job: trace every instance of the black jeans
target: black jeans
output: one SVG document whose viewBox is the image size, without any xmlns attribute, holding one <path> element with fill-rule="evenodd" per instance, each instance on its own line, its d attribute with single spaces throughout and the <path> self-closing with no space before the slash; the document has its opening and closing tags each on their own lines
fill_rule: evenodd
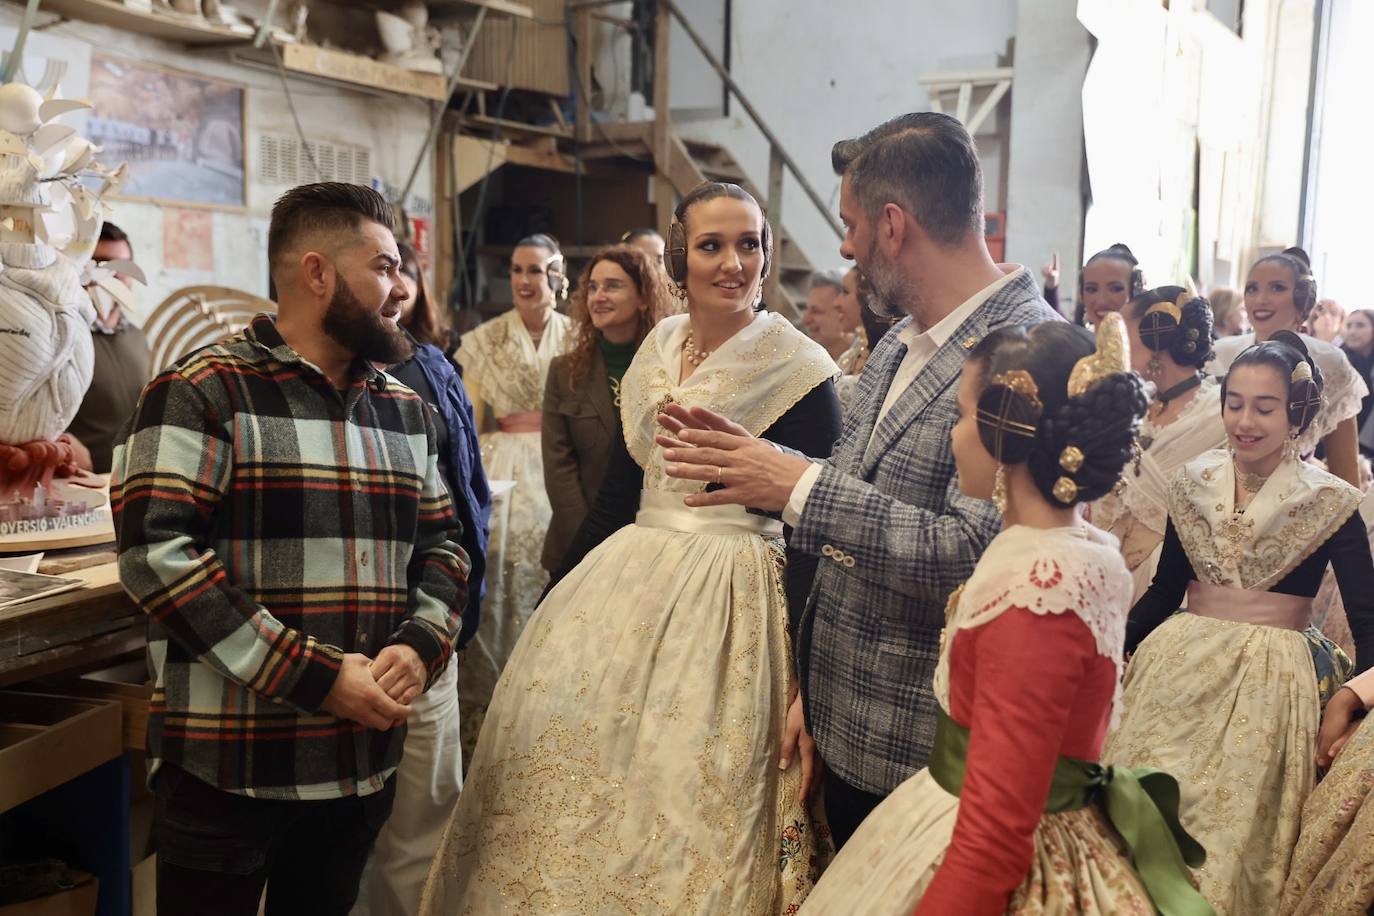
<svg viewBox="0 0 1374 916">
<path fill-rule="evenodd" d="M 265 883 L 267 888 L 266 911 L 267 916 L 346 916 L 356 900 L 362 871 L 373 843 L 391 811 L 395 788 L 394 776 L 379 793 L 361 798 L 354 796 L 315 801 L 294 801 L 259 799 L 221 791 L 172 765 L 162 764 L 155 779 L 158 913 L 170 916 L 255 916 Z"/>
<path fill-rule="evenodd" d="M 853 835 L 865 818 L 884 800 L 885 796 L 871 793 L 853 786 L 837 776 L 827 766 L 822 777 L 825 810 L 834 842 L 838 851 Z"/>
</svg>

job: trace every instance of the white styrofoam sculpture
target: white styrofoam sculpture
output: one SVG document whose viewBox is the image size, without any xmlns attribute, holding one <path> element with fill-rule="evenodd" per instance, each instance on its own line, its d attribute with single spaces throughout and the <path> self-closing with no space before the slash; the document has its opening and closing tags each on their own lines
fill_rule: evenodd
<svg viewBox="0 0 1374 916">
<path fill-rule="evenodd" d="M 0 85 L 0 496 L 24 496 L 50 480 L 55 470 L 71 460 L 70 448 L 56 441 L 73 419 L 91 382 L 94 356 L 90 328 L 95 313 L 81 276 L 98 240 L 106 211 L 101 199 L 123 180 L 124 166 L 110 172 L 93 162 L 98 149 L 55 118 L 90 107 L 87 103 L 47 98 L 23 83 Z M 57 211 L 71 210 L 66 228 L 58 228 Z M 86 176 L 98 180 L 94 190 L 81 182 Z"/>
</svg>

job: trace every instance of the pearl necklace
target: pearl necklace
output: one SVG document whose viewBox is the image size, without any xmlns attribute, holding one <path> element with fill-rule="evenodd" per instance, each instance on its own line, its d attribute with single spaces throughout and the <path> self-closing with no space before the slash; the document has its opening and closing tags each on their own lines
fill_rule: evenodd
<svg viewBox="0 0 1374 916">
<path fill-rule="evenodd" d="M 687 337 L 684 343 L 684 355 L 688 362 L 694 367 L 698 366 L 711 355 L 711 351 L 698 349 L 695 345 L 693 332 L 689 330 Z"/>
</svg>

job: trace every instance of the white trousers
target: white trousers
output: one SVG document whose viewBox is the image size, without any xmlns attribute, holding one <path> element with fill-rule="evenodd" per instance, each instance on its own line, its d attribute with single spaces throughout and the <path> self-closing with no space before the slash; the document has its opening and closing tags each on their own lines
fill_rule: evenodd
<svg viewBox="0 0 1374 916">
<path fill-rule="evenodd" d="M 455 658 L 428 691 L 412 704 L 402 760 L 396 773 L 396 792 L 392 812 L 375 843 L 368 879 L 368 899 L 370 916 L 412 916 L 418 911 L 420 898 L 431 865 L 462 785 L 462 759 L 459 741 L 459 709 L 457 689 L 457 666 Z"/>
</svg>

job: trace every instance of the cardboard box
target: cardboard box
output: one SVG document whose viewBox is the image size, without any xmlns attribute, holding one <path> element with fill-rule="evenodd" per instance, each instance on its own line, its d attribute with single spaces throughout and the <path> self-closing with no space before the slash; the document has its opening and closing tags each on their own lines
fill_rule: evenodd
<svg viewBox="0 0 1374 916">
<path fill-rule="evenodd" d="M 88 881 L 68 891 L 45 897 L 6 906 L 0 906 L 0 916 L 94 916 L 97 910 L 99 882 L 92 876 Z"/>
</svg>

